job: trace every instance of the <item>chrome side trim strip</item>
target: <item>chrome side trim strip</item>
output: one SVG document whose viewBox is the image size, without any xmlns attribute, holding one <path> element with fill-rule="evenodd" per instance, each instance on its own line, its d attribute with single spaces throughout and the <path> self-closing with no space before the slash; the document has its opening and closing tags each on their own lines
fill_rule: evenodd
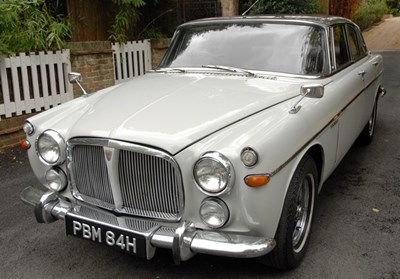
<svg viewBox="0 0 400 279">
<path fill-rule="evenodd" d="M 324 127 L 313 136 L 302 146 L 291 156 L 273 171 L 269 173 L 271 178 L 272 177 L 278 173 L 280 171 L 286 166 L 296 157 L 313 141 L 322 134 L 325 129 L 330 126 L 333 127 L 339 121 L 340 117 L 340 116 L 349 106 L 373 84 L 373 82 L 377 80 L 382 73 L 381 72 L 378 76 L 361 91 L 333 117 Z"/>
</svg>

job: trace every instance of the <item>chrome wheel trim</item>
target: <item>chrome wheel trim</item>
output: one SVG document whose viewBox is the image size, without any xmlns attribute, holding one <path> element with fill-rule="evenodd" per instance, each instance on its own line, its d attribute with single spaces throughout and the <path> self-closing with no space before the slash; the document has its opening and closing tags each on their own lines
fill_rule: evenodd
<svg viewBox="0 0 400 279">
<path fill-rule="evenodd" d="M 314 197 L 315 181 L 313 175 L 310 173 L 305 176 L 303 181 L 298 192 L 296 203 L 296 209 L 294 221 L 294 226 L 292 240 L 293 249 L 296 253 L 300 252 L 303 248 L 306 242 L 309 232 L 313 213 Z"/>
</svg>

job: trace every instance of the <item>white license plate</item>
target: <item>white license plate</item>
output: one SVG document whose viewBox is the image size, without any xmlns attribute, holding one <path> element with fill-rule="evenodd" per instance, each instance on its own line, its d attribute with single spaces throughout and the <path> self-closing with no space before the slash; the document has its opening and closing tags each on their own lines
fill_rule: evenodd
<svg viewBox="0 0 400 279">
<path fill-rule="evenodd" d="M 97 243 L 109 246 L 121 251 L 123 251 L 133 255 L 146 258 L 146 242 L 144 236 L 127 231 L 91 221 L 76 218 L 75 216 L 66 215 L 65 219 L 67 235 L 70 235 Z"/>
</svg>

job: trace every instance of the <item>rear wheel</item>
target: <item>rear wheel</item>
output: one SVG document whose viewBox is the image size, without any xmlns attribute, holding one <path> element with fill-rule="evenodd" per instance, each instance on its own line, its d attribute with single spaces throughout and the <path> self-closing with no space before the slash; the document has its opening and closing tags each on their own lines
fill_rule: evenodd
<svg viewBox="0 0 400 279">
<path fill-rule="evenodd" d="M 375 131 L 376 123 L 377 111 L 377 107 L 378 99 L 376 99 L 371 116 L 357 140 L 357 143 L 364 146 L 369 144 L 372 142 Z"/>
<path fill-rule="evenodd" d="M 281 269 L 292 269 L 300 263 L 304 256 L 308 241 L 312 221 L 317 184 L 318 184 L 318 174 L 316 164 L 313 158 L 309 155 L 305 155 L 300 162 L 294 174 L 289 186 L 286 196 L 279 224 L 275 237 L 277 244 L 273 251 L 260 259 L 265 264 Z"/>
</svg>

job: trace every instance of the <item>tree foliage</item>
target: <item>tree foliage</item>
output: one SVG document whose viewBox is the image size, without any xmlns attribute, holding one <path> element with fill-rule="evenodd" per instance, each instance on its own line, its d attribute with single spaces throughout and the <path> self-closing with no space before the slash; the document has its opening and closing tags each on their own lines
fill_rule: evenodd
<svg viewBox="0 0 400 279">
<path fill-rule="evenodd" d="M 394 16 L 399 16 L 400 14 L 400 0 L 386 0 L 387 5 L 391 14 L 396 15 Z"/>
<path fill-rule="evenodd" d="M 262 0 L 253 6 L 253 8 L 248 13 L 253 15 L 258 14 L 309 14 L 318 13 L 319 9 L 317 0 Z M 241 5 L 240 9 L 242 13 L 249 8 L 256 0 L 249 0 L 247 1 L 241 1 Z"/>
<path fill-rule="evenodd" d="M 52 49 L 62 49 L 65 45 L 66 41 L 70 38 L 70 26 L 66 18 L 62 16 L 55 16 L 50 13 L 47 8 L 44 0 L 32 0 L 28 1 L 24 0 L 0 0 L 0 54 L 6 54 L 8 55 L 20 52 L 45 51 Z"/>
<path fill-rule="evenodd" d="M 118 9 L 111 27 L 109 39 L 114 42 L 126 43 L 127 39 L 127 31 L 133 26 L 134 26 L 139 19 L 140 15 L 138 9 L 146 4 L 144 0 L 112 0 L 118 7 Z"/>
</svg>

